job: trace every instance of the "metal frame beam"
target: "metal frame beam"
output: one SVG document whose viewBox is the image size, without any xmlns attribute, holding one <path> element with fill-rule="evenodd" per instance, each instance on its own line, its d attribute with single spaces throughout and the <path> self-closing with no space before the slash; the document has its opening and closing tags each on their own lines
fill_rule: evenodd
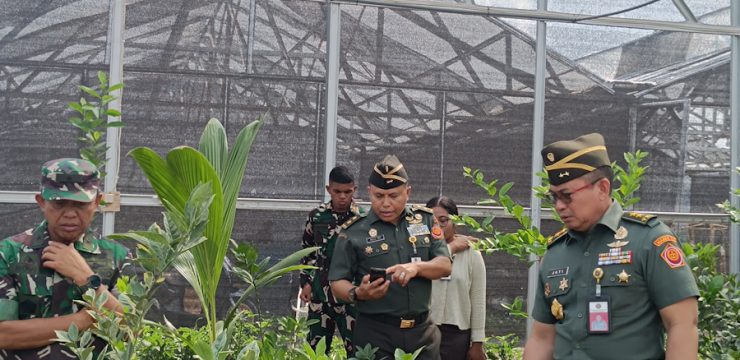
<svg viewBox="0 0 740 360">
<path fill-rule="evenodd" d="M 697 22 L 697 20 L 690 8 L 688 7 L 684 1 L 685 0 L 673 0 L 674 5 L 675 5 L 678 10 L 686 20 L 687 21 L 695 23 Z"/>
<path fill-rule="evenodd" d="M 251 210 L 308 212 L 318 205 L 318 200 L 273 199 L 257 198 L 238 198 L 236 208 L 242 210 Z M 718 223 L 725 224 L 729 223 L 729 215 L 718 213 L 651 212 L 650 214 L 656 215 L 666 222 L 695 223 Z M 484 217 L 492 214 L 499 219 L 512 218 L 501 206 L 458 205 L 461 214 L 477 217 Z M 155 194 L 132 194 L 121 194 L 121 207 L 161 207 L 161 203 Z M 34 197 L 37 191 L 0 191 L 0 204 L 36 204 Z M 541 208 L 541 220 L 555 220 L 553 214 L 546 208 Z M 359 202 L 358 204 L 365 207 L 369 207 L 369 202 Z M 531 208 L 523 208 L 526 214 L 531 214 Z M 639 213 L 646 213 L 648 212 L 635 211 Z"/>
<path fill-rule="evenodd" d="M 546 22 L 541 20 L 536 23 L 536 44 L 535 81 L 534 88 L 535 92 L 534 103 L 532 143 L 531 189 L 541 185 L 541 180 L 537 174 L 543 166 L 539 151 L 543 146 L 544 137 L 545 77 L 547 62 L 546 35 Z M 527 294 L 527 311 L 531 315 L 534 307 L 535 296 L 537 289 L 539 274 L 539 263 L 536 255 L 530 254 L 529 260 L 531 264 L 528 271 Z M 530 196 L 532 227 L 541 228 L 541 200 L 533 189 Z M 537 0 L 537 9 L 543 11 L 547 10 L 547 0 Z M 527 335 L 530 336 L 534 322 L 530 315 L 527 319 Z"/>
<path fill-rule="evenodd" d="M 730 185 L 731 189 L 735 189 L 740 188 L 740 175 L 736 170 L 740 165 L 740 37 L 736 34 L 731 39 L 731 84 L 730 88 L 731 114 L 731 148 Z M 734 222 L 730 228 L 730 272 L 736 274 L 740 274 L 740 224 Z M 731 8 L 731 22 L 733 26 L 740 26 L 740 2 L 736 1 L 732 1 Z M 736 196 L 731 196 L 731 204 L 736 207 L 740 207 L 740 197 Z"/>
<path fill-rule="evenodd" d="M 740 35 L 740 27 L 736 23 L 731 26 L 725 25 L 714 25 L 695 22 L 677 22 L 643 19 L 637 19 L 614 17 L 595 17 L 578 14 L 541 10 L 519 9 L 496 7 L 487 7 L 476 5 L 446 2 L 435 2 L 423 0 L 328 0 L 334 3 L 342 3 L 360 5 L 403 8 L 465 14 L 534 20 L 541 20 L 557 22 L 616 27 L 623 27 L 663 31 L 670 31 L 725 35 Z"/>
<path fill-rule="evenodd" d="M 117 84 L 123 82 L 123 59 L 124 45 L 125 15 L 126 5 L 125 0 L 113 0 L 111 6 L 109 36 L 109 84 Z M 104 179 L 104 190 L 107 194 L 116 192 L 118 177 L 120 158 L 120 141 L 121 127 L 108 127 L 106 134 L 106 165 L 105 167 L 106 175 Z M 104 236 L 114 233 L 115 229 L 115 212 L 103 212 L 102 234 Z M 116 90 L 112 94 L 116 99 L 112 101 L 108 104 L 108 108 L 121 111 L 122 90 Z M 121 120 L 120 118 L 109 116 L 107 120 L 109 123 Z"/>
<path fill-rule="evenodd" d="M 335 165 L 336 161 L 337 130 L 338 96 L 338 86 L 339 80 L 341 29 L 340 23 L 341 19 L 341 12 L 340 5 L 336 3 L 328 3 L 327 10 L 328 14 L 327 39 L 327 45 L 326 100 L 326 119 L 325 158 L 324 177 L 326 186 L 329 184 L 329 174 L 331 170 Z M 324 191 L 324 201 L 330 201 L 330 195 Z"/>
</svg>

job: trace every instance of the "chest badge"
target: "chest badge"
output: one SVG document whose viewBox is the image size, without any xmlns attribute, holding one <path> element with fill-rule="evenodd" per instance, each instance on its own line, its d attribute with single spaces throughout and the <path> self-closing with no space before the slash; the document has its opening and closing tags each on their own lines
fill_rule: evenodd
<svg viewBox="0 0 740 360">
<path fill-rule="evenodd" d="M 371 255 L 373 252 L 373 248 L 370 246 L 366 246 L 365 251 L 365 252 L 367 255 Z"/>
<path fill-rule="evenodd" d="M 566 278 L 562 278 L 559 283 L 559 288 L 561 291 L 565 291 L 569 286 L 568 279 Z"/>
<path fill-rule="evenodd" d="M 378 233 L 378 232 L 375 228 L 371 228 L 370 230 L 369 228 L 368 235 L 372 238 L 373 238 L 377 237 Z"/>
<path fill-rule="evenodd" d="M 562 304 L 559 303 L 557 299 L 554 299 L 551 305 L 551 312 L 554 317 L 558 320 L 562 320 L 564 317 L 564 313 Z"/>
<path fill-rule="evenodd" d="M 549 297 L 549 296 L 551 292 L 551 288 L 550 283 L 545 283 L 544 288 L 544 293 L 545 297 Z"/>
<path fill-rule="evenodd" d="M 621 283 L 628 283 L 629 279 L 629 277 L 632 275 L 628 274 L 624 269 L 617 275 L 620 284 Z"/>
<path fill-rule="evenodd" d="M 381 243 L 380 246 L 381 250 L 386 251 L 389 249 L 389 245 L 386 243 Z"/>
</svg>

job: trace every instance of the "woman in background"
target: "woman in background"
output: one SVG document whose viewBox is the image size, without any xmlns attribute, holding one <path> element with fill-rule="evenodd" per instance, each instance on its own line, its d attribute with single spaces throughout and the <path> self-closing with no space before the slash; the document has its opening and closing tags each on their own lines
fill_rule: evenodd
<svg viewBox="0 0 740 360">
<path fill-rule="evenodd" d="M 469 247 L 459 250 L 455 250 L 461 246 L 450 246 L 451 254 L 454 258 L 452 272 L 449 277 L 432 281 L 432 291 L 430 315 L 441 331 L 441 341 L 440 350 L 441 358 L 445 360 L 478 360 L 486 358 L 483 343 L 485 335 L 486 303 L 486 271 L 484 262 L 480 252 Z M 448 197 L 442 196 L 432 198 L 427 202 L 426 206 L 432 209 L 437 220 L 444 231 L 444 235 L 448 245 L 473 240 L 474 238 L 456 233 L 455 227 L 449 215 L 458 215 L 457 205 Z"/>
</svg>

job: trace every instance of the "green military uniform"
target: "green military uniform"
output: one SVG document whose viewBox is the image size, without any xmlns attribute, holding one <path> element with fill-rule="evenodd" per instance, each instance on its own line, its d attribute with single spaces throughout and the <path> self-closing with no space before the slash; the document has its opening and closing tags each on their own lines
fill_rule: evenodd
<svg viewBox="0 0 740 360">
<path fill-rule="evenodd" d="M 681 255 L 680 245 L 668 227 L 653 216 L 622 212 L 620 204 L 614 203 L 590 233 L 584 234 L 568 231 L 554 238 L 542 260 L 533 316 L 537 321 L 556 325 L 555 359 L 662 359 L 664 355 L 664 332 L 659 310 L 686 298 L 699 295 L 692 273 Z M 593 273 L 598 267 L 604 271 L 601 279 L 602 297 L 608 296 L 610 300 L 611 330 L 608 334 L 589 334 L 588 328 L 589 312 L 587 299 L 595 297 L 596 279 Z M 562 319 L 558 320 L 553 313 L 559 311 L 552 306 L 556 299 L 562 308 Z"/>
<path fill-rule="evenodd" d="M 0 241 L 0 321 L 11 320 L 23 320 L 37 318 L 47 318 L 75 313 L 82 309 L 74 300 L 82 300 L 83 290 L 54 271 L 43 267 L 41 261 L 41 253 L 50 241 L 45 221 L 36 228 Z M 112 290 L 127 259 L 128 250 L 121 245 L 104 239 L 97 239 L 89 232 L 74 245 L 94 272 L 102 277 L 102 283 Z M 0 359 L 14 359 L 10 353 L 21 359 L 75 359 L 64 346 L 55 343 L 38 349 L 7 351 L 0 350 Z"/>
<path fill-rule="evenodd" d="M 303 258 L 301 264 L 318 267 L 314 270 L 305 270 L 300 273 L 301 288 L 307 284 L 311 285 L 312 295 L 308 310 L 308 319 L 318 321 L 309 327 L 308 341 L 314 348 L 322 338 L 325 338 L 327 350 L 331 348 L 331 344 L 335 329 L 337 327 L 343 340 L 347 354 L 354 354 L 354 349 L 352 345 L 352 329 L 354 325 L 356 315 L 354 306 L 345 303 L 336 299 L 331 291 L 328 277 L 329 269 L 339 226 L 352 217 L 361 213 L 360 207 L 353 203 L 347 211 L 340 213 L 334 211 L 330 201 L 314 209 L 309 213 L 302 239 L 303 248 L 319 246 L 319 250 Z"/>
<path fill-rule="evenodd" d="M 659 310 L 687 298 L 698 296 L 698 289 L 676 238 L 668 227 L 654 216 L 623 212 L 619 203 L 613 202 L 597 223 L 586 233 L 564 229 L 549 239 L 547 251 L 541 262 L 536 296 L 532 316 L 536 321 L 555 325 L 556 335 L 554 353 L 554 359 L 664 359 L 664 330 Z M 602 137 L 596 133 L 572 141 L 556 143 L 545 148 L 542 152 L 551 183 L 562 184 L 609 163 Z M 602 308 L 606 300 L 609 305 Z"/>
<path fill-rule="evenodd" d="M 24 320 L 38 318 L 47 318 L 72 314 L 82 309 L 74 300 L 81 300 L 87 286 L 78 287 L 74 282 L 51 269 L 42 266 L 42 253 L 51 239 L 46 220 L 35 228 L 0 241 L 0 321 Z M 42 166 L 41 195 L 46 201 L 67 200 L 88 203 L 96 200 L 100 177 L 97 168 L 90 162 L 79 159 L 58 159 L 47 162 Z M 96 238 L 88 228 L 74 244 L 75 249 L 81 254 L 93 272 L 99 275 L 102 283 L 113 289 L 122 269 L 127 262 L 129 252 L 125 247 L 110 241 Z M 40 348 L 21 350 L 0 350 L 0 359 L 76 359 L 64 346 L 54 343 Z M 102 343 L 101 339 L 96 339 L 95 345 L 100 350 Z"/>
<path fill-rule="evenodd" d="M 329 274 L 329 281 L 347 280 L 357 285 L 372 267 L 387 268 L 394 265 L 418 261 L 429 261 L 438 256 L 449 257 L 449 252 L 440 229 L 434 219 L 431 209 L 419 206 L 406 206 L 397 225 L 383 221 L 371 210 L 365 215 L 358 215 L 343 224 L 335 248 Z M 358 314 L 355 330 L 355 347 L 362 347 L 368 344 L 379 348 L 377 356 L 392 359 L 396 347 L 410 353 L 425 345 L 420 359 L 438 359 L 440 335 L 437 328 L 428 316 L 431 291 L 431 280 L 415 276 L 404 288 L 393 282 L 384 297 L 378 300 L 358 301 L 356 305 Z M 401 166 L 396 158 L 390 167 Z M 370 184 L 383 186 L 371 177 Z M 401 178 L 406 179 L 405 171 Z"/>
</svg>

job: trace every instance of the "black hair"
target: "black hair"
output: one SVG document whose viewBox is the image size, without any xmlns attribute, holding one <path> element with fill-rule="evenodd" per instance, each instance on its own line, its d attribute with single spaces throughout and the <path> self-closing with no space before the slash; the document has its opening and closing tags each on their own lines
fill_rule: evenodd
<svg viewBox="0 0 740 360">
<path fill-rule="evenodd" d="M 426 207 L 431 208 L 437 207 L 441 207 L 446 210 L 449 214 L 454 215 L 459 215 L 457 206 L 453 200 L 446 196 L 436 196 L 431 199 L 426 203 Z"/>
<path fill-rule="evenodd" d="M 342 184 L 350 184 L 355 182 L 354 178 L 348 168 L 344 166 L 336 166 L 330 171 L 329 176 L 329 181 Z"/>
</svg>

